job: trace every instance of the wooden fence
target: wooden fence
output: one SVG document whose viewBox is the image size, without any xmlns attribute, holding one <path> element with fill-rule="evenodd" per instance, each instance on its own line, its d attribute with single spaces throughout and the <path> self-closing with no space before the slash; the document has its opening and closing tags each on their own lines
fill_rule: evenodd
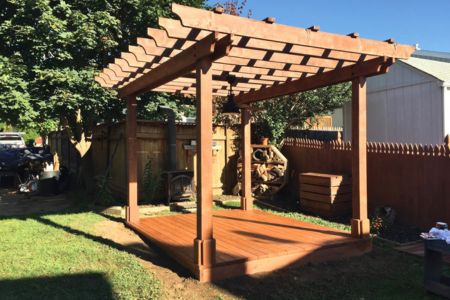
<svg viewBox="0 0 450 300">
<path fill-rule="evenodd" d="M 397 218 L 401 223 L 415 225 L 424 228 L 428 228 L 438 221 L 450 222 L 450 149 L 447 138 L 447 144 L 429 146 L 405 144 L 368 143 L 368 172 L 368 202 L 370 211 L 379 206 L 392 206 L 397 212 Z M 328 142 L 294 138 L 286 138 L 283 147 L 282 151 L 288 159 L 290 165 L 294 172 L 295 180 L 291 183 L 298 189 L 298 174 L 305 172 L 336 173 L 351 175 L 351 144 L 336 141 Z"/>
<path fill-rule="evenodd" d="M 109 125 L 99 125 L 94 129 L 90 148 L 93 164 L 93 171 L 95 175 L 103 175 L 109 166 L 111 178 L 111 185 L 112 191 L 121 197 L 125 197 L 126 193 L 127 171 L 126 173 L 125 122 Z M 140 120 L 137 128 L 138 160 L 138 183 L 142 183 L 145 166 L 150 159 L 151 161 L 152 173 L 159 174 L 166 170 L 168 156 L 167 141 L 167 124 L 163 122 L 145 121 Z M 237 159 L 235 149 L 235 141 L 238 137 L 233 130 L 223 126 L 215 126 L 213 136 L 213 168 L 211 172 L 213 179 L 213 190 L 216 195 L 231 191 L 236 182 L 236 171 Z M 196 140 L 196 125 L 180 123 L 176 125 L 176 141 L 177 169 L 194 171 L 194 183 L 196 172 L 196 155 L 195 146 L 191 146 L 191 142 Z M 70 146 L 61 146 L 67 144 L 68 140 L 64 133 L 56 132 L 49 135 L 49 142 L 52 151 L 57 151 L 64 161 L 68 159 Z M 139 184 L 140 192 L 142 192 L 142 184 Z"/>
<path fill-rule="evenodd" d="M 66 131 L 60 131 L 56 132 L 49 133 L 48 139 L 48 143 L 51 149 L 52 153 L 58 153 L 60 162 L 60 165 L 69 168 L 70 171 L 74 173 L 78 171 L 78 167 L 80 164 L 80 157 L 79 153 L 75 148 L 71 142 L 68 136 Z"/>
</svg>

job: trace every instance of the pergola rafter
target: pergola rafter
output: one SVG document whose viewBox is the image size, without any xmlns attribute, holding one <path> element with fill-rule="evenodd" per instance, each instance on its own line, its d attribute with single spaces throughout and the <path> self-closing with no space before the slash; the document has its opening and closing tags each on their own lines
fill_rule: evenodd
<svg viewBox="0 0 450 300">
<path fill-rule="evenodd" d="M 212 66 L 213 74 L 221 78 L 231 75 L 248 80 L 238 81 L 235 90 L 242 93 L 327 72 L 371 60 L 379 56 L 406 58 L 411 51 L 409 46 L 398 45 L 390 42 L 381 42 L 359 38 L 356 34 L 345 36 L 321 32 L 314 29 L 304 29 L 231 16 L 173 4 L 173 12 L 179 16 L 180 20 L 160 18 L 159 23 L 163 29 L 148 28 L 148 37 L 138 38 L 136 46 L 130 45 L 129 52 L 123 52 L 120 58 L 103 70 L 103 75 L 99 81 L 103 85 L 120 89 L 190 47 L 214 32 L 221 37 L 232 32 L 234 36 L 231 50 L 226 56 L 214 61 Z M 178 89 L 165 89 L 175 92 L 181 92 L 192 88 L 192 83 Z M 227 85 L 213 92 L 217 95 L 224 95 L 227 91 Z M 250 88 L 244 84 L 254 84 Z"/>
<path fill-rule="evenodd" d="M 233 84 L 234 100 L 241 109 L 241 156 L 242 160 L 241 205 L 242 210 L 251 210 L 253 202 L 251 187 L 251 114 L 249 106 L 254 102 L 315 89 L 348 81 L 352 81 L 352 181 L 353 200 L 352 236 L 358 239 L 365 239 L 370 231 L 367 216 L 366 141 L 366 78 L 385 73 L 396 59 L 407 59 L 412 53 L 415 47 L 396 44 L 393 40 L 379 41 L 360 38 L 358 34 L 341 35 L 323 32 L 316 26 L 306 29 L 276 24 L 272 18 L 261 21 L 223 14 L 220 10 L 209 11 L 173 4 L 172 9 L 178 20 L 159 18 L 160 29 L 149 28 L 146 37 L 137 38 L 137 45 L 132 45 L 94 78 L 101 86 L 117 89 L 120 97 L 127 99 L 128 203 L 126 217 L 127 223 L 139 231 L 139 215 L 137 211 L 136 108 L 136 96 L 151 91 L 195 96 L 197 109 L 197 200 L 198 204 L 196 237 L 194 241 L 194 258 L 188 265 L 193 265 L 195 274 L 203 281 L 214 279 L 213 269 L 224 267 L 216 265 L 216 245 L 213 233 L 212 206 L 212 96 L 226 96 L 229 92 L 229 75 L 236 77 Z M 249 272 L 249 270 L 239 270 L 239 274 Z M 273 258 L 279 263 L 283 259 Z M 236 272 L 232 264 L 230 268 Z"/>
</svg>

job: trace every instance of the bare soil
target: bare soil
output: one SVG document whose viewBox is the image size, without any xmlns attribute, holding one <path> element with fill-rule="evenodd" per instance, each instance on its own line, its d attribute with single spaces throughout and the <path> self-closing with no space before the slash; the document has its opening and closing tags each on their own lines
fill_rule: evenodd
<svg viewBox="0 0 450 300">
<path fill-rule="evenodd" d="M 35 214 L 39 213 L 56 212 L 68 208 L 72 205 L 72 201 L 62 194 L 51 196 L 36 196 L 28 197 L 25 195 L 19 193 L 13 189 L 9 188 L 0 188 L 0 217 L 4 217 L 13 216 Z"/>
</svg>

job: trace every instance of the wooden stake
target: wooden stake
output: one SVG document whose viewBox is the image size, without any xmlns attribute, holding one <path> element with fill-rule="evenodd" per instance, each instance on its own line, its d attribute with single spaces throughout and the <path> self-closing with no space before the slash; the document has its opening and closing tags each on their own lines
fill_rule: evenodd
<svg viewBox="0 0 450 300">
<path fill-rule="evenodd" d="M 242 161 L 242 165 L 241 200 L 241 209 L 245 210 L 249 210 L 253 209 L 253 201 L 251 187 L 251 154 L 252 150 L 251 145 L 251 124 L 250 120 L 251 116 L 249 109 L 245 108 L 241 110 L 241 141 Z"/>
<path fill-rule="evenodd" d="M 212 60 L 209 58 L 203 58 L 198 62 L 196 71 L 197 89 L 197 161 L 197 237 L 194 241 L 194 262 L 199 269 L 200 278 L 203 266 L 210 266 L 214 263 L 216 247 L 213 237 L 212 210 L 212 139 L 213 132 L 212 123 Z"/>
<path fill-rule="evenodd" d="M 352 227 L 352 236 L 357 237 L 364 238 L 369 236 L 370 232 L 370 224 L 368 219 L 367 206 L 367 133 L 366 128 L 367 124 L 366 109 L 366 77 L 358 77 L 352 80 L 352 196 L 353 218 L 351 223 Z"/>
<path fill-rule="evenodd" d="M 136 133 L 137 129 L 136 96 L 132 95 L 127 97 L 127 106 L 126 129 L 126 148 L 127 158 L 128 190 L 128 205 L 126 211 L 126 221 L 129 223 L 135 223 L 139 221 L 138 195 L 137 176 L 137 148 Z"/>
</svg>

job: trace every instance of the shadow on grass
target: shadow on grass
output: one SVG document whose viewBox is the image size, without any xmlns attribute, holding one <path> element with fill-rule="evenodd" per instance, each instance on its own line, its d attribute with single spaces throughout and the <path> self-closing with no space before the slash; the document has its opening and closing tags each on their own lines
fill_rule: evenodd
<svg viewBox="0 0 450 300">
<path fill-rule="evenodd" d="M 114 297 L 110 283 L 104 275 L 100 273 L 82 273 L 78 274 L 74 274 L 51 277 L 40 277 L 0 280 L 0 298 L 5 299 L 113 299 Z"/>
<path fill-rule="evenodd" d="M 155 265 L 169 269 L 181 276 L 186 277 L 190 277 L 189 271 L 178 264 L 161 250 L 157 248 L 151 248 L 147 247 L 143 244 L 135 243 L 123 245 L 108 239 L 66 226 L 45 218 L 44 216 L 33 216 L 32 219 L 48 226 L 63 230 L 68 233 L 84 237 L 93 241 L 133 255 L 143 260 L 148 261 Z M 151 244 L 144 236 L 139 235 L 142 240 L 146 242 L 147 245 Z M 105 217 L 109 218 L 114 221 L 117 221 L 117 218 L 105 215 Z M 119 220 L 123 222 L 120 218 Z"/>
</svg>

